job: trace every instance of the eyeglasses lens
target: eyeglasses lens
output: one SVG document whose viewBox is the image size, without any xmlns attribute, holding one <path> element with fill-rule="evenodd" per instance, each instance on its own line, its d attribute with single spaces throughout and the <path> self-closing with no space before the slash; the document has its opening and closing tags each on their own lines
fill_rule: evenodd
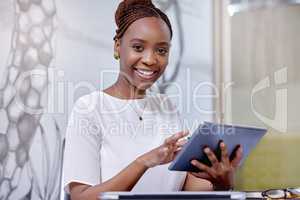
<svg viewBox="0 0 300 200">
<path fill-rule="evenodd" d="M 285 198 L 285 192 L 282 190 L 269 190 L 265 192 L 265 196 L 267 196 L 267 197 L 276 199 L 277 198 Z"/>
<path fill-rule="evenodd" d="M 296 198 L 300 198 L 300 188 L 287 188 L 287 191 L 290 193 L 291 197 Z"/>
</svg>

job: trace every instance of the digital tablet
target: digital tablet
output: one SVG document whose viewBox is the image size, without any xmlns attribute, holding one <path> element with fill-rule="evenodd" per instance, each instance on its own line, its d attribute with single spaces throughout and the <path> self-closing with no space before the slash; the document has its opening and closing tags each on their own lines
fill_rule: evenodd
<svg viewBox="0 0 300 200">
<path fill-rule="evenodd" d="M 222 141 L 226 144 L 228 151 L 229 155 L 234 156 L 234 153 L 238 145 L 241 145 L 243 149 L 243 156 L 242 160 L 240 164 L 242 164 L 251 151 L 257 144 L 266 133 L 268 129 L 261 128 L 242 126 L 229 125 L 219 124 L 209 122 L 205 122 L 199 126 L 188 141 L 183 147 L 176 157 L 170 165 L 168 170 L 199 172 L 199 169 L 194 166 L 190 163 L 193 159 L 197 160 L 211 167 L 209 160 L 203 150 L 206 147 L 208 147 L 214 151 L 219 160 L 221 156 L 221 152 L 219 146 L 220 141 Z"/>
</svg>

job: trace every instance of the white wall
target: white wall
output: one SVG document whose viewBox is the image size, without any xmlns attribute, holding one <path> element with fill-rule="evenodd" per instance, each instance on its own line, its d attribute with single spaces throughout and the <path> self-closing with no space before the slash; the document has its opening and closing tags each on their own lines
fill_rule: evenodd
<svg viewBox="0 0 300 200">
<path fill-rule="evenodd" d="M 59 180 L 64 132 L 69 113 L 75 100 L 80 96 L 93 90 L 102 89 L 112 84 L 116 78 L 116 74 L 106 74 L 102 80 L 100 75 L 105 70 L 118 70 L 118 64 L 113 58 L 113 38 L 115 29 L 114 20 L 114 12 L 119 1 L 79 0 L 47 0 L 35 1 L 31 0 L 23 1 L 0 0 L 0 80 L 5 80 L 14 73 L 4 73 L 15 59 L 9 60 L 9 54 L 15 55 L 18 50 L 22 50 L 20 46 L 13 49 L 11 45 L 20 39 L 22 35 L 16 34 L 14 39 L 11 34 L 25 32 L 34 26 L 50 28 L 55 27 L 52 34 L 47 37 L 50 47 L 48 51 L 50 62 L 46 64 L 42 63 L 33 52 L 29 60 L 21 60 L 17 67 L 19 72 L 23 72 L 28 64 L 33 64 L 32 69 L 48 69 L 49 88 L 34 96 L 33 100 L 38 100 L 45 110 L 43 114 L 36 117 L 38 124 L 33 123 L 33 117 L 25 116 L 16 109 L 11 112 L 17 116 L 18 124 L 25 120 L 22 128 L 23 132 L 16 129 L 7 129 L 8 126 L 14 126 L 14 122 L 7 120 L 8 106 L 0 107 L 0 153 L 0 199 L 18 199 L 26 196 L 31 199 L 56 199 L 59 192 Z M 179 37 L 179 27 L 176 20 L 177 13 L 172 5 L 167 11 L 173 24 L 174 34 L 170 64 L 165 74 L 168 79 L 175 69 L 175 63 L 181 60 L 180 70 L 175 82 L 180 88 L 171 87 L 167 90 L 187 121 L 187 127 L 194 130 L 193 121 L 197 126 L 199 121 L 213 119 L 212 114 L 201 111 L 200 109 L 211 111 L 213 107 L 211 99 L 197 99 L 193 101 L 193 90 L 204 82 L 212 83 L 212 25 L 211 0 L 198 1 L 186 0 L 179 0 L 179 7 L 182 13 L 180 18 L 184 33 Z M 4 91 L 13 91 L 16 86 L 12 80 L 9 84 L 12 88 L 4 90 L 0 86 L 0 101 L 7 97 L 7 93 L 3 96 Z M 197 94 L 205 95 L 211 93 L 211 87 L 201 87 Z M 183 38 L 184 50 L 183 55 L 179 56 L 181 47 L 179 41 L 180 37 Z M 33 43 L 29 39 L 29 35 L 25 36 L 26 46 L 32 47 Z M 34 52 L 38 52 L 39 57 L 42 50 L 38 47 L 34 47 Z M 79 87 L 74 94 L 69 87 Z M 43 35 L 38 34 L 32 38 L 37 39 Z M 158 5 L 167 1 L 157 1 Z M 28 97 L 32 99 L 32 95 L 23 94 Z M 14 23 L 23 25 L 14 27 Z M 17 149 L 12 148 L 12 144 L 16 145 Z M 26 18 L 19 18 L 21 15 Z"/>
</svg>

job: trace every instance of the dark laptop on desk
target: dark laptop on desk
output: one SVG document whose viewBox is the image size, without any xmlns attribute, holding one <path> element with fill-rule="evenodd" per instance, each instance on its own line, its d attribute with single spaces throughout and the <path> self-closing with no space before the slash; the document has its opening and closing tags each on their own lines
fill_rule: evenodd
<svg viewBox="0 0 300 200">
<path fill-rule="evenodd" d="M 179 192 L 157 193 L 146 193 L 124 192 L 108 192 L 102 193 L 99 195 L 99 199 L 104 200 L 115 200 L 120 199 L 127 200 L 138 199 L 151 200 L 149 199 L 157 200 L 161 200 L 182 199 L 195 199 L 193 200 L 200 199 L 246 199 L 246 196 L 244 192 L 241 192 L 228 191 L 224 192 Z"/>
</svg>

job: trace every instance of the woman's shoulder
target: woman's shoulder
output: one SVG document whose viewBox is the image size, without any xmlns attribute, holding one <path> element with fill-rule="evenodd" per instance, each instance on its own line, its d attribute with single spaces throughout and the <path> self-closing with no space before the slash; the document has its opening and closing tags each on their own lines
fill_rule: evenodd
<svg viewBox="0 0 300 200">
<path fill-rule="evenodd" d="M 97 106 L 97 105 L 99 101 L 100 95 L 99 96 L 99 91 L 93 91 L 93 92 L 86 94 L 80 97 L 75 101 L 73 109 L 74 108 L 75 110 L 86 111 L 90 111 L 90 112 L 94 111 Z"/>
<path fill-rule="evenodd" d="M 100 98 L 99 91 L 93 91 L 93 92 L 83 95 L 80 97 L 79 97 L 75 103 L 77 106 L 77 104 L 82 105 L 90 105 L 96 103 L 97 103 L 97 102 L 99 99 Z"/>
</svg>

